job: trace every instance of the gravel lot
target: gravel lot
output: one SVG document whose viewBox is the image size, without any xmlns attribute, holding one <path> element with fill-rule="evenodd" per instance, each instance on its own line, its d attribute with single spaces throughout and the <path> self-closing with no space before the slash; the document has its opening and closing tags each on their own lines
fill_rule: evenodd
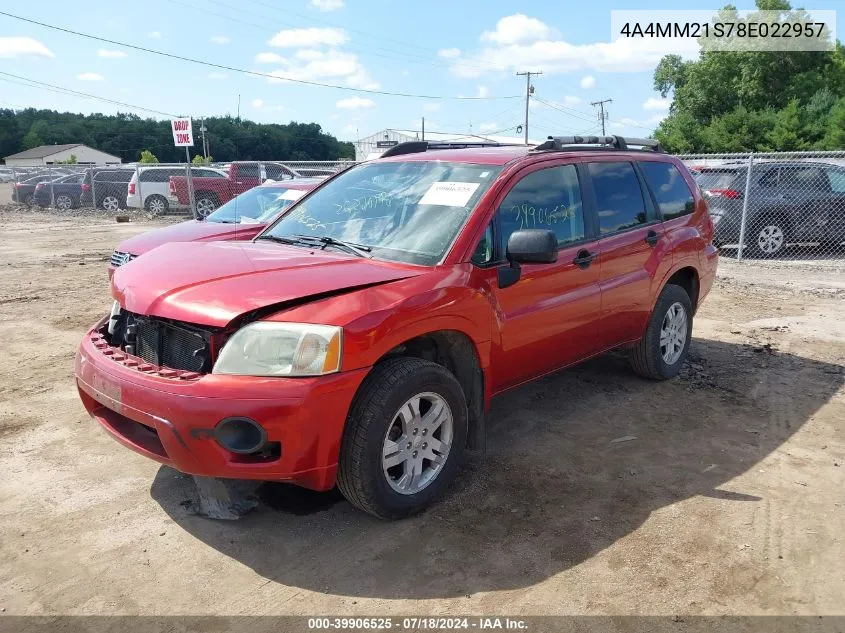
<svg viewBox="0 0 845 633">
<path fill-rule="evenodd" d="M 472 456 L 446 500 L 421 516 L 398 523 L 383 523 L 354 510 L 335 494 L 317 494 L 275 485 L 263 486 L 264 505 L 239 522 L 215 522 L 193 514 L 191 480 L 120 447 L 89 419 L 78 399 L 72 376 L 74 350 L 85 329 L 110 307 L 105 263 L 119 240 L 165 221 L 118 223 L 102 215 L 68 218 L 0 210 L 0 531 L 0 606 L 9 614 L 829 614 L 843 613 L 845 542 L 845 283 L 838 265 L 763 266 L 723 260 L 716 286 L 697 317 L 690 360 L 679 378 L 659 385 L 635 378 L 621 356 L 609 355 L 511 392 L 495 400 L 487 456 Z"/>
</svg>

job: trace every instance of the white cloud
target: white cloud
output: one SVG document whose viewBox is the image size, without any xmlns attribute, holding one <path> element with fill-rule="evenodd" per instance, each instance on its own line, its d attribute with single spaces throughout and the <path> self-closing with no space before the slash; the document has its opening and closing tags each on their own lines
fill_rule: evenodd
<svg viewBox="0 0 845 633">
<path fill-rule="evenodd" d="M 481 36 L 481 40 L 498 44 L 507 45 L 529 41 L 549 39 L 555 35 L 555 31 L 541 21 L 519 13 L 501 18 L 497 23 L 495 31 L 485 31 Z"/>
<path fill-rule="evenodd" d="M 97 73 L 91 72 L 86 72 L 79 74 L 76 78 L 81 81 L 104 81 L 105 78 L 101 75 Z"/>
<path fill-rule="evenodd" d="M 228 78 L 228 74 L 220 72 L 212 72 L 208 73 L 207 78 L 211 80 L 223 80 Z"/>
<path fill-rule="evenodd" d="M 162 33 L 158 31 L 153 31 L 149 33 L 148 32 L 148 37 L 152 39 L 162 39 Z"/>
<path fill-rule="evenodd" d="M 333 49 L 323 52 L 310 49 L 306 49 L 298 52 L 293 60 L 285 59 L 280 60 L 281 68 L 268 73 L 274 77 L 268 80 L 271 83 L 280 83 L 285 79 L 290 79 L 304 81 L 323 81 L 340 82 L 350 87 L 372 90 L 379 88 L 379 84 L 373 80 L 366 69 L 360 62 L 355 54 Z"/>
<path fill-rule="evenodd" d="M 357 96 L 340 100 L 336 102 L 336 107 L 342 109 L 356 109 L 371 108 L 376 106 L 375 102 L 369 99 L 358 97 Z"/>
<path fill-rule="evenodd" d="M 644 110 L 651 111 L 661 111 L 668 110 L 671 105 L 671 99 L 665 98 L 657 98 L 651 97 L 644 102 L 642 106 Z"/>
<path fill-rule="evenodd" d="M 489 97 L 490 93 L 489 89 L 483 85 L 479 85 L 477 89 L 477 96 L 481 98 L 485 98 Z"/>
<path fill-rule="evenodd" d="M 461 54 L 461 50 L 458 48 L 446 48 L 438 51 L 438 56 L 443 58 L 450 59 L 458 58 Z"/>
<path fill-rule="evenodd" d="M 54 58 L 55 56 L 44 44 L 39 41 L 29 37 L 0 37 L 0 58 L 33 57 Z"/>
<path fill-rule="evenodd" d="M 257 54 L 255 58 L 255 62 L 261 64 L 271 64 L 280 63 L 285 61 L 281 56 L 276 53 L 272 52 L 262 52 Z"/>
<path fill-rule="evenodd" d="M 228 36 L 222 35 L 214 35 L 209 38 L 211 42 L 215 44 L 222 45 L 228 44 L 232 41 Z"/>
<path fill-rule="evenodd" d="M 592 76 L 588 75 L 581 78 L 580 87 L 583 89 L 590 89 L 596 86 L 596 79 Z"/>
<path fill-rule="evenodd" d="M 441 103 L 427 103 L 423 105 L 423 111 L 428 112 L 435 112 L 441 110 Z"/>
<path fill-rule="evenodd" d="M 344 0 L 309 0 L 309 6 L 323 12 L 329 12 L 344 8 Z"/>
<path fill-rule="evenodd" d="M 97 51 L 97 55 L 102 58 L 123 58 L 127 57 L 127 53 L 121 50 L 116 50 L 100 49 Z"/>
<path fill-rule="evenodd" d="M 481 132 L 485 132 L 489 133 L 499 129 L 500 125 L 494 122 L 487 123 L 482 123 L 479 125 L 479 129 Z"/>
<path fill-rule="evenodd" d="M 568 107 L 572 107 L 577 106 L 583 103 L 583 100 L 579 97 L 567 95 L 563 97 L 562 104 Z"/>
<path fill-rule="evenodd" d="M 350 39 L 343 29 L 331 27 L 322 28 L 313 27 L 309 28 L 291 29 L 279 31 L 267 42 L 271 46 L 282 48 L 303 48 L 323 45 L 332 46 L 340 46 Z"/>
<path fill-rule="evenodd" d="M 411 72 L 407 69 L 403 69 L 400 73 L 401 76 L 405 77 L 410 76 Z"/>
<path fill-rule="evenodd" d="M 616 121 L 611 122 L 623 127 L 644 129 L 653 129 L 665 118 L 666 114 L 658 114 L 643 120 L 635 119 L 627 117 L 624 117 Z"/>
<path fill-rule="evenodd" d="M 253 108 L 260 109 L 264 107 L 264 101 L 261 99 L 256 99 L 252 100 L 251 104 Z"/>
<path fill-rule="evenodd" d="M 652 70 L 666 52 L 665 43 L 652 39 L 640 39 L 620 38 L 611 42 L 598 42 L 574 44 L 561 39 L 554 29 L 539 20 L 519 14 L 500 19 L 494 31 L 485 31 L 481 36 L 482 45 L 479 50 L 463 53 L 452 61 L 452 73 L 461 78 L 474 78 L 489 74 L 511 73 L 526 70 L 541 70 L 547 74 L 587 71 L 610 72 L 636 72 Z M 690 44 L 682 51 L 677 51 L 685 58 L 695 58 L 698 54 L 698 43 L 690 37 Z M 585 80 L 589 88 L 594 79 Z"/>
</svg>

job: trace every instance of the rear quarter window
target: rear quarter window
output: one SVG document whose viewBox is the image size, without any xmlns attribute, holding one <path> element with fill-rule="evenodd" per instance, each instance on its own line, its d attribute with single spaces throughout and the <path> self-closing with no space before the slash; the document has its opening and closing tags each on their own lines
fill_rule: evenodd
<svg viewBox="0 0 845 633">
<path fill-rule="evenodd" d="M 664 221 L 687 215 L 693 212 L 695 204 L 694 196 L 681 173 L 674 164 L 648 161 L 639 163 L 647 182 L 656 200 Z"/>
</svg>

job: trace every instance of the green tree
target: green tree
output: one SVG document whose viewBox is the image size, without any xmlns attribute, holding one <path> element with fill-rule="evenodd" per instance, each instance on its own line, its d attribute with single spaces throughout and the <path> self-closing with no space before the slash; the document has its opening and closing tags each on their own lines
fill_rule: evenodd
<svg viewBox="0 0 845 633">
<path fill-rule="evenodd" d="M 210 165 L 213 161 L 213 157 L 210 156 L 206 158 L 197 154 L 193 158 L 191 162 L 196 165 Z"/>
<path fill-rule="evenodd" d="M 150 151 L 145 149 L 141 151 L 139 163 L 152 164 L 159 163 L 159 159 Z"/>
<path fill-rule="evenodd" d="M 57 164 L 69 164 L 73 165 L 77 164 L 77 157 L 75 154 L 71 154 L 69 158 L 63 161 L 57 161 Z"/>
<path fill-rule="evenodd" d="M 838 100 L 831 110 L 828 120 L 828 128 L 821 144 L 824 149 L 831 150 L 845 150 L 845 97 Z"/>
</svg>

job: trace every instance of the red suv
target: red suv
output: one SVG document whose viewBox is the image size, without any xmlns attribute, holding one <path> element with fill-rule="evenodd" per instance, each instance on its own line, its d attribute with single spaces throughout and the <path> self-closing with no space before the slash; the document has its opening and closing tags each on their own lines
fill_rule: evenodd
<svg viewBox="0 0 845 633">
<path fill-rule="evenodd" d="M 558 137 L 536 147 L 498 147 L 417 151 L 394 148 L 390 157 L 362 164 L 324 182 L 289 208 L 252 242 L 169 243 L 116 272 L 111 283 L 115 307 L 83 337 L 74 372 L 86 410 L 120 443 L 146 456 L 192 475 L 288 481 L 320 491 L 338 487 L 352 504 L 382 518 L 399 518 L 419 510 L 441 495 L 455 476 L 465 448 L 482 448 L 492 395 L 613 348 L 629 348 L 634 371 L 650 379 L 666 379 L 677 375 L 689 347 L 694 312 L 710 289 L 718 262 L 710 216 L 686 167 L 651 141 L 616 137 Z"/>
</svg>

